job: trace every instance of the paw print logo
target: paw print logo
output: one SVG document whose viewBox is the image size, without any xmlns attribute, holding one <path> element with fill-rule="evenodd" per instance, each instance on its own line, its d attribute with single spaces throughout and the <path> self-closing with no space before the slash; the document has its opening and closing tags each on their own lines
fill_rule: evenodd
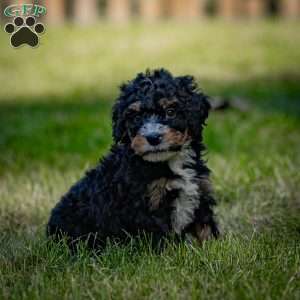
<svg viewBox="0 0 300 300">
<path fill-rule="evenodd" d="M 11 45 L 15 48 L 26 44 L 32 47 L 38 46 L 39 42 L 39 34 L 42 34 L 45 30 L 45 26 L 41 23 L 36 23 L 35 17 L 29 16 L 25 19 L 19 16 L 13 20 L 13 23 L 7 23 L 4 28 L 7 33 L 11 35 Z"/>
</svg>

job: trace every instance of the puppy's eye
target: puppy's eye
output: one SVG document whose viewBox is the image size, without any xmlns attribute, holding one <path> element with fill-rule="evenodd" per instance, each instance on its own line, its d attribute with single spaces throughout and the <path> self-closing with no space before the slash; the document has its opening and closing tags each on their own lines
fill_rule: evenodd
<svg viewBox="0 0 300 300">
<path fill-rule="evenodd" d="M 142 118 L 140 117 L 142 116 L 136 115 L 134 118 L 134 122 L 136 123 L 140 122 Z"/>
<path fill-rule="evenodd" d="M 166 115 L 168 118 L 172 118 L 176 117 L 176 110 L 174 108 L 170 108 L 166 110 Z"/>
</svg>

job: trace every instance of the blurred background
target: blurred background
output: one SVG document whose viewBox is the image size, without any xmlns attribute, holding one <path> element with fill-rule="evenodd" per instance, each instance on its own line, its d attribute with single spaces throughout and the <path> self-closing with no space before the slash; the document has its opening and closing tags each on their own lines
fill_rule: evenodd
<svg viewBox="0 0 300 300">
<path fill-rule="evenodd" d="M 54 24 L 61 23 L 70 20 L 83 24 L 89 24 L 100 19 L 107 19 L 118 22 L 131 20 L 137 18 L 144 20 L 151 21 L 168 18 L 191 19 L 199 19 L 209 17 L 242 18 L 255 18 L 269 16 L 275 16 L 287 18 L 297 18 L 300 14 L 300 5 L 298 0 L 184 0 L 88 0 L 55 0 L 33 1 L 24 1 L 2 0 L 2 8 L 11 4 L 22 3 L 30 3 L 41 4 L 47 7 L 47 21 Z"/>
</svg>

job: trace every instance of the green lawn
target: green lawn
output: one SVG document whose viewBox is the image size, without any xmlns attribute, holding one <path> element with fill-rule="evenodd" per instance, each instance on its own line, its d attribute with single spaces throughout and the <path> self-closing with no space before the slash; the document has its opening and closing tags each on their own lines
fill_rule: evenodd
<svg viewBox="0 0 300 300">
<path fill-rule="evenodd" d="M 0 264 L 0 299 L 162 299 L 300 299 L 300 46 L 299 23 L 254 22 L 250 23 L 194 23 L 136 24 L 117 26 L 99 24 L 93 28 L 76 28 L 70 25 L 62 28 L 49 28 L 42 38 L 40 47 L 33 50 L 25 47 L 17 50 L 10 48 L 7 34 L 0 32 Z M 111 142 L 110 109 L 119 84 L 147 68 L 164 67 L 179 75 L 193 73 L 207 94 L 242 98 L 248 101 L 251 110 L 244 112 L 233 110 L 211 113 L 205 133 L 208 164 L 213 172 L 213 181 L 218 202 L 217 212 L 223 235 L 220 240 L 207 242 L 203 247 L 170 244 L 162 254 L 152 252 L 145 241 L 134 241 L 128 246 L 109 245 L 101 255 L 93 255 L 83 248 L 76 257 L 70 256 L 65 248 L 47 244 L 45 237 L 45 225 L 51 209 L 68 187 L 75 181 L 107 151 Z"/>
</svg>

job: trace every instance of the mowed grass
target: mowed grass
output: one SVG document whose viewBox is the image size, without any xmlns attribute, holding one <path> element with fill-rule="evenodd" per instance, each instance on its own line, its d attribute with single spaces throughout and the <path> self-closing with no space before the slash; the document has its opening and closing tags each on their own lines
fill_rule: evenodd
<svg viewBox="0 0 300 300">
<path fill-rule="evenodd" d="M 102 23 L 91 29 L 68 26 L 48 29 L 37 49 L 10 49 L 6 33 L 0 33 L 0 153 L 0 299 L 242 299 L 300 299 L 300 293 L 300 111 L 300 51 L 299 23 L 250 22 L 246 23 L 205 22 L 197 23 L 132 24 L 117 26 Z M 109 245 L 100 255 L 92 253 L 83 247 L 76 256 L 71 256 L 64 245 L 50 245 L 45 238 L 45 226 L 51 209 L 65 191 L 108 150 L 111 142 L 110 110 L 119 84 L 147 68 L 166 67 L 176 74 L 193 74 L 207 94 L 246 99 L 250 110 L 243 112 L 233 109 L 223 112 L 212 112 L 205 130 L 208 165 L 213 170 L 212 178 L 218 203 L 217 214 L 223 235 L 220 240 L 207 242 L 201 247 L 194 245 L 169 245 L 163 253 L 156 253 L 149 249 L 147 241 L 135 240 L 129 245 Z"/>
</svg>

